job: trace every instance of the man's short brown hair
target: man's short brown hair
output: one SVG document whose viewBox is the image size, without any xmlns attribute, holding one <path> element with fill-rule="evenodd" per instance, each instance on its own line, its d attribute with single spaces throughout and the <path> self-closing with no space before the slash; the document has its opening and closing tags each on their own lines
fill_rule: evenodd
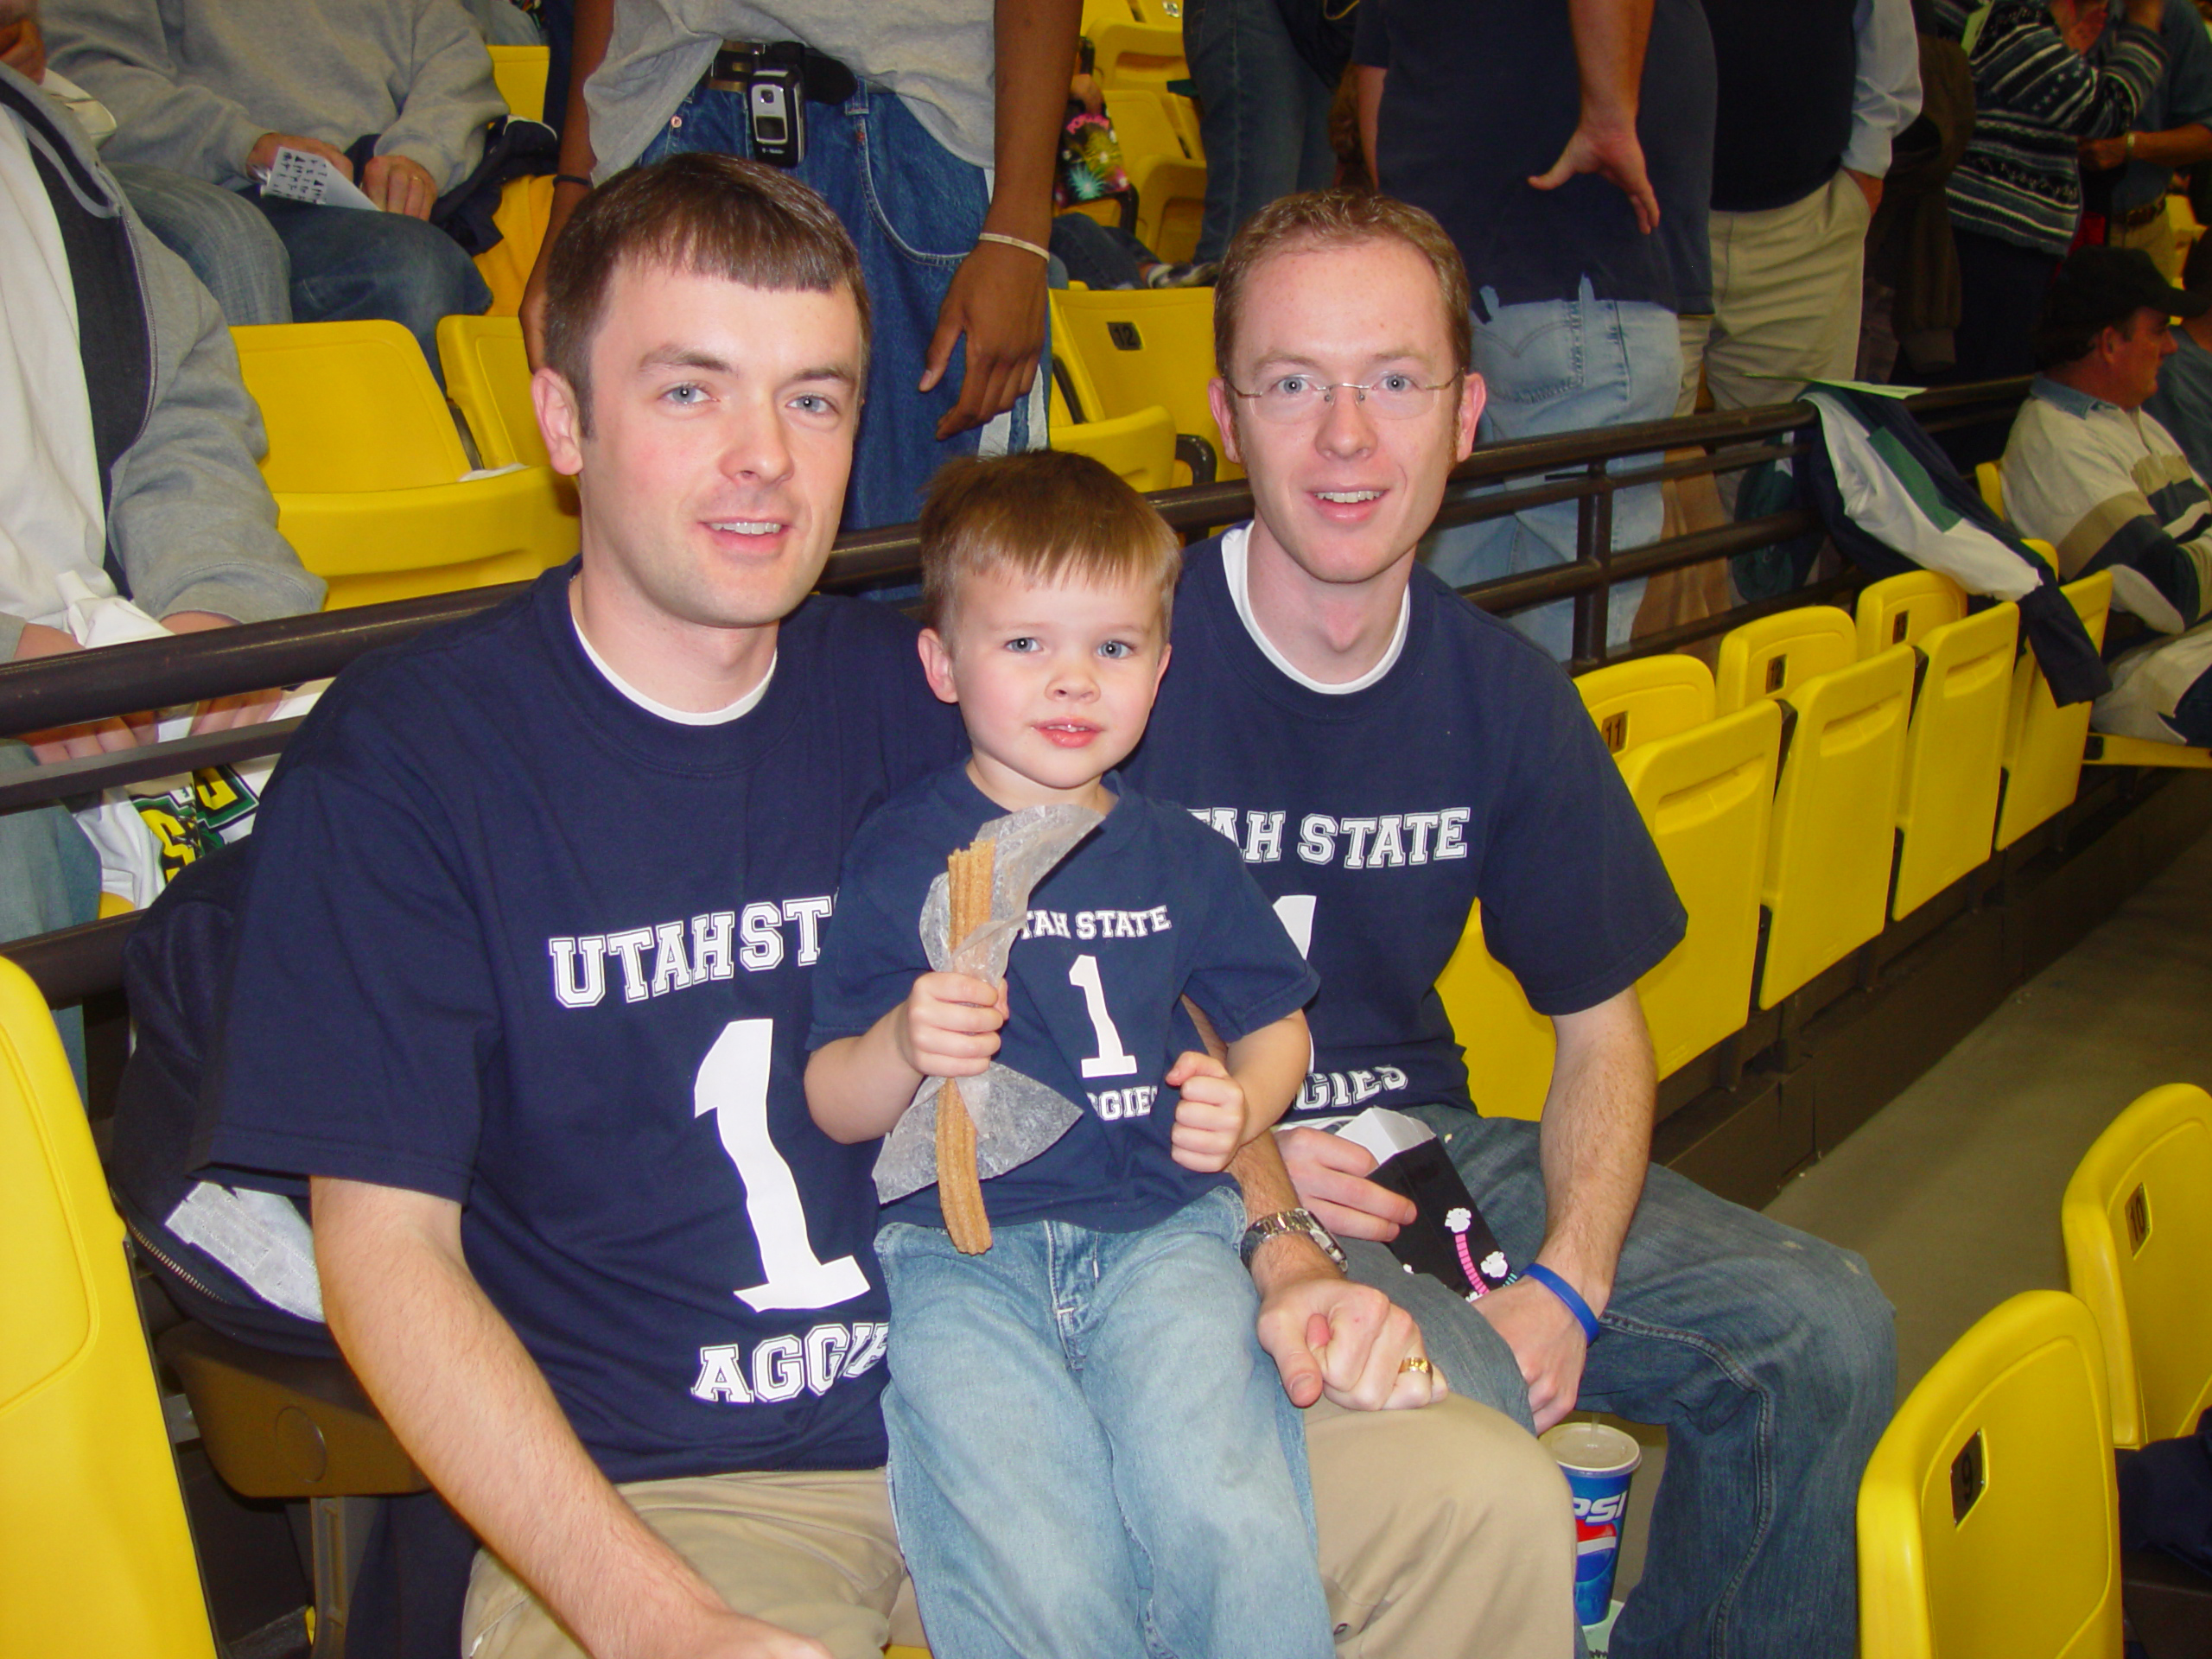
<svg viewBox="0 0 2212 1659">
<path fill-rule="evenodd" d="M 1147 499 L 1103 465 L 1088 456 L 1046 449 L 986 460 L 965 459 L 948 462 L 933 478 L 918 525 L 925 620 L 942 635 L 949 632 L 961 582 L 986 574 L 1009 574 L 1041 585 L 1137 583 L 1156 588 L 1165 634 L 1181 568 L 1181 540 Z"/>
<path fill-rule="evenodd" d="M 566 378 L 577 397 L 582 431 L 591 432 L 590 353 L 615 275 L 625 264 L 691 272 L 772 291 L 851 292 L 859 311 L 862 353 L 859 372 L 865 388 L 870 304 L 854 242 L 821 196 L 779 168 L 728 156 L 689 152 L 649 166 L 627 168 L 593 191 L 567 222 L 555 244 L 547 274 L 544 361 Z"/>
<path fill-rule="evenodd" d="M 1456 371 L 1465 372 L 1471 367 L 1471 289 L 1464 261 L 1441 225 L 1426 211 L 1384 195 L 1333 188 L 1281 197 L 1249 219 L 1230 242 L 1215 283 L 1214 333 L 1217 371 L 1224 379 L 1234 379 L 1230 368 L 1243 290 L 1260 265 L 1280 254 L 1319 246 L 1348 246 L 1372 241 L 1396 241 L 1426 257 L 1436 275 Z"/>
</svg>

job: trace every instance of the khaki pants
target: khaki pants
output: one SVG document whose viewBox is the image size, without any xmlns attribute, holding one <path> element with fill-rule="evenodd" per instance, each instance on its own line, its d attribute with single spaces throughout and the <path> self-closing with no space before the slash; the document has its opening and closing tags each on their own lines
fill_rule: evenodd
<svg viewBox="0 0 2212 1659">
<path fill-rule="evenodd" d="M 1863 190 L 1840 168 L 1826 185 L 1795 204 L 1755 213 L 1712 213 L 1709 226 L 1715 311 L 1710 321 L 1684 317 L 1684 399 L 1694 407 L 1700 370 L 1718 409 L 1742 408 L 1786 401 L 1808 379 L 1849 378 L 1856 368 L 1866 238 L 1870 214 Z"/>
<path fill-rule="evenodd" d="M 1306 1413 L 1308 1449 L 1319 1522 L 1320 1568 L 1342 1659 L 1566 1659 L 1571 1653 L 1574 1536 L 1567 1491 L 1556 1467 L 1535 1440 L 1499 1413 L 1456 1397 L 1420 1412 L 1351 1413 L 1320 1404 Z M 744 1474 L 629 1484 L 621 1490 L 650 1526 L 676 1547 L 735 1608 L 821 1641 L 839 1659 L 877 1659 L 887 1642 L 922 1643 L 880 1471 L 849 1472 Z M 575 1659 L 581 1649 L 494 1556 L 479 1552 L 464 1611 L 461 1652 L 468 1659 Z"/>
</svg>

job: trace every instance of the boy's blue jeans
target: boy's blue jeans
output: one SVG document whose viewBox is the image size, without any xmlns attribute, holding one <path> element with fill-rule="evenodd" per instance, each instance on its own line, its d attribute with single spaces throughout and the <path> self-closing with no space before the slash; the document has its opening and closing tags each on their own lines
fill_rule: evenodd
<svg viewBox="0 0 2212 1659">
<path fill-rule="evenodd" d="M 997 1226 L 988 1253 L 963 1257 L 943 1230 L 887 1223 L 876 1241 L 893 1306 L 884 1408 L 894 1512 L 932 1651 L 948 1659 L 1328 1659 L 1333 1643 L 1318 1570 L 1302 1424 L 1254 1334 L 1257 1300 L 1234 1246 L 1244 1224 L 1242 1202 L 1226 1188 L 1137 1233 L 1106 1233 L 1054 1220 Z"/>
</svg>

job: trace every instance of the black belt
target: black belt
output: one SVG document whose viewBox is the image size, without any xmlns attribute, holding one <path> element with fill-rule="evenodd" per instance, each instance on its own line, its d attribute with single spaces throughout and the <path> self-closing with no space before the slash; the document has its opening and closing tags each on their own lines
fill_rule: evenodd
<svg viewBox="0 0 2212 1659">
<path fill-rule="evenodd" d="M 857 91 L 858 81 L 853 72 L 838 60 L 796 42 L 759 43 L 724 41 L 700 84 L 711 89 L 743 93 L 748 90 L 757 67 L 772 53 L 784 61 L 795 53 L 798 65 L 801 95 L 809 101 L 842 105 Z"/>
</svg>

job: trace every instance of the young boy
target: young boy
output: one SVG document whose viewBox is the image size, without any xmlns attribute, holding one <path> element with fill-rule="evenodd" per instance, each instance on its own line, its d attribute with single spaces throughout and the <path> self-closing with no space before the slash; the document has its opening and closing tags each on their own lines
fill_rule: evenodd
<svg viewBox="0 0 2212 1659">
<path fill-rule="evenodd" d="M 1224 1168 L 1238 1147 L 1274 1123 L 1302 1082 L 1310 1048 L 1301 1010 L 1318 982 L 1228 843 L 1181 808 L 1139 798 L 1111 772 L 1141 737 L 1162 670 L 1180 550 L 1173 532 L 1141 499 L 1094 461 L 1046 450 L 942 471 L 921 516 L 927 677 L 938 697 L 958 703 L 973 754 L 885 804 L 852 843 L 817 973 L 807 1100 L 822 1128 L 848 1144 L 887 1135 L 926 1077 L 973 1077 L 996 1059 L 1079 1107 L 1077 1121 L 1037 1157 L 982 1183 L 994 1243 L 979 1255 L 955 1251 L 932 1186 L 889 1204 L 876 1243 L 893 1307 L 885 1408 L 896 1521 L 933 1651 L 942 1659 L 1141 1658 L 1166 1650 L 1186 1659 L 1322 1659 L 1332 1648 L 1314 1553 L 1301 1424 L 1254 1336 L 1255 1297 L 1237 1255 L 1243 1207 Z M 917 922 L 932 880 L 987 821 L 1054 802 L 1095 809 L 1105 821 L 1037 886 L 1003 985 L 930 969 Z M 1227 1066 L 1210 1057 L 1179 1000 L 1187 995 L 1227 1042 Z"/>
</svg>

